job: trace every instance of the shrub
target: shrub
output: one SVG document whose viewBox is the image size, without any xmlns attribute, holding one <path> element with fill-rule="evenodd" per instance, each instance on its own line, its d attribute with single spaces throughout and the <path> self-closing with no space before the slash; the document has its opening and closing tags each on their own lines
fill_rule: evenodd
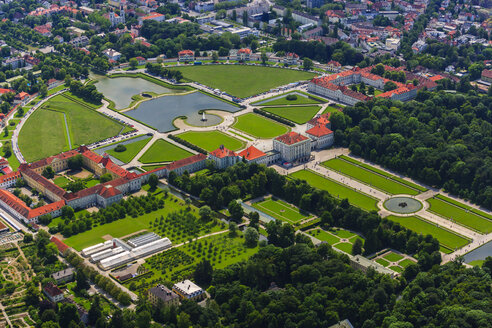
<svg viewBox="0 0 492 328">
<path fill-rule="evenodd" d="M 297 99 L 297 95 L 293 94 L 288 94 L 290 95 L 287 95 L 286 99 L 290 101 L 298 100 Z"/>
<path fill-rule="evenodd" d="M 127 149 L 124 145 L 120 144 L 118 145 L 113 149 L 117 152 L 123 152 L 127 150 Z"/>
</svg>

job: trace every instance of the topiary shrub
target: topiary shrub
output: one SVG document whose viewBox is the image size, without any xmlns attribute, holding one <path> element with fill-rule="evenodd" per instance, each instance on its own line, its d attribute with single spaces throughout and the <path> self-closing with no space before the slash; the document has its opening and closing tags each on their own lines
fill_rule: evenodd
<svg viewBox="0 0 492 328">
<path fill-rule="evenodd" d="M 292 101 L 297 100 L 297 95 L 293 94 L 290 94 L 286 96 L 286 98 L 288 101 Z"/>
<path fill-rule="evenodd" d="M 117 152 L 123 152 L 127 150 L 127 149 L 124 145 L 120 144 L 118 145 L 113 149 Z"/>
</svg>

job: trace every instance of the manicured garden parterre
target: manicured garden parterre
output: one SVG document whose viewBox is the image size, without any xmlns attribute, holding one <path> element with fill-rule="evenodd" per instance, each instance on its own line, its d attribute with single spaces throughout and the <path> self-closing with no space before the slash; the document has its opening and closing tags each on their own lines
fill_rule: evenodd
<svg viewBox="0 0 492 328">
<path fill-rule="evenodd" d="M 438 198 L 434 197 L 426 200 L 430 205 L 429 211 L 433 212 L 437 214 L 453 221 L 459 224 L 464 226 L 469 227 L 482 233 L 490 233 L 492 230 L 492 220 L 487 219 L 487 214 L 479 211 L 478 210 L 474 213 L 468 209 L 451 203 L 443 199 Z M 478 213 L 483 213 L 483 215 L 479 215 Z"/>
<path fill-rule="evenodd" d="M 152 138 L 148 137 L 143 139 L 124 144 L 125 150 L 121 152 L 119 152 L 115 151 L 115 148 L 110 149 L 106 151 L 108 154 L 121 161 L 124 163 L 127 163 L 131 161 L 138 153 L 151 139 Z"/>
<path fill-rule="evenodd" d="M 139 161 L 142 163 L 150 163 L 167 162 L 179 160 L 193 155 L 193 154 L 163 139 L 159 139 L 154 142 L 146 152 L 140 157 Z"/>
<path fill-rule="evenodd" d="M 274 114 L 289 120 L 298 124 L 303 124 L 310 120 L 319 111 L 321 107 L 313 105 L 315 106 L 295 106 L 273 107 L 265 107 L 260 109 Z"/>
<path fill-rule="evenodd" d="M 259 202 L 254 203 L 253 206 L 259 210 L 279 220 L 291 223 L 292 224 L 296 223 L 308 218 L 309 214 L 302 214 L 298 208 L 285 202 L 281 200 L 275 199 L 270 199 Z"/>
<path fill-rule="evenodd" d="M 265 99 L 252 103 L 252 105 L 263 106 L 268 106 L 291 105 L 317 104 L 325 102 L 324 100 L 318 97 L 296 90 L 279 95 L 275 96 Z M 286 98 L 290 95 L 295 95 L 297 99 L 291 100 Z"/>
<path fill-rule="evenodd" d="M 360 239 L 364 242 L 364 239 L 358 235 L 349 231 L 342 229 L 334 229 L 327 231 L 322 229 L 318 227 L 307 232 L 308 234 L 321 241 L 326 242 L 336 248 L 346 253 L 351 254 L 353 245 L 356 239 Z"/>
<path fill-rule="evenodd" d="M 294 178 L 305 180 L 312 186 L 319 189 L 328 191 L 333 196 L 340 199 L 347 198 L 350 203 L 367 211 L 377 210 L 377 200 L 367 195 L 362 193 L 317 174 L 309 170 L 300 170 L 289 175 Z"/>
<path fill-rule="evenodd" d="M 189 131 L 177 135 L 178 137 L 204 149 L 210 152 L 217 149 L 222 145 L 231 150 L 235 151 L 240 149 L 244 147 L 244 143 L 240 140 L 232 137 L 224 133 L 217 131 Z"/>
<path fill-rule="evenodd" d="M 402 217 L 396 216 L 388 216 L 387 219 L 400 223 L 404 227 L 411 230 L 423 235 L 429 234 L 436 238 L 440 243 L 442 247 L 441 250 L 444 252 L 449 253 L 455 249 L 460 248 L 468 244 L 469 240 L 461 236 L 446 229 L 442 228 L 419 217 L 415 216 Z"/>
<path fill-rule="evenodd" d="M 419 191 L 401 183 L 391 178 L 391 176 L 382 176 L 382 175 L 352 162 L 347 161 L 342 158 L 336 158 L 323 162 L 322 165 L 337 172 L 370 185 L 377 189 L 382 190 L 390 194 L 404 194 L 415 195 L 419 194 Z"/>
<path fill-rule="evenodd" d="M 246 65 L 204 65 L 198 66 L 177 67 L 176 69 L 182 72 L 185 79 L 203 84 L 213 88 L 218 89 L 234 96 L 242 98 L 258 94 L 279 86 L 294 82 L 311 79 L 316 75 L 313 73 L 286 69 Z"/>
<path fill-rule="evenodd" d="M 290 130 L 286 125 L 284 125 L 269 119 L 253 113 L 247 113 L 236 118 L 236 121 L 232 127 L 236 129 L 258 138 L 267 139 L 273 138 L 286 133 Z"/>
</svg>

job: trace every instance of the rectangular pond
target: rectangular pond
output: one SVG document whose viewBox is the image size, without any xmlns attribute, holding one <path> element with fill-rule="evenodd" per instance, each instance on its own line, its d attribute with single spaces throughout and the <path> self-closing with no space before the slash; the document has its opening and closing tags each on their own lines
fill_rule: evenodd
<svg viewBox="0 0 492 328">
<path fill-rule="evenodd" d="M 173 122 L 177 117 L 184 116 L 188 117 L 194 115 L 201 110 L 221 110 L 229 112 L 236 112 L 241 110 L 241 108 L 207 95 L 200 92 L 183 95 L 171 95 L 153 99 L 141 103 L 136 109 L 130 110 L 125 112 L 126 115 L 155 128 L 161 132 L 171 131 L 175 129 Z"/>
</svg>

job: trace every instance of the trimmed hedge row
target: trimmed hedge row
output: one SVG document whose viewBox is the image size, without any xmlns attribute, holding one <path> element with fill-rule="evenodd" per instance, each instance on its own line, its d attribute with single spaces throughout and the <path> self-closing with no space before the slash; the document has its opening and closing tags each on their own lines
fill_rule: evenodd
<svg viewBox="0 0 492 328">
<path fill-rule="evenodd" d="M 203 154 L 207 154 L 208 152 L 202 148 L 191 143 L 183 139 L 182 139 L 175 135 L 169 134 L 168 137 L 172 140 L 177 142 L 187 147 Z"/>
<path fill-rule="evenodd" d="M 273 120 L 286 125 L 293 127 L 295 126 L 295 123 L 291 122 L 291 121 L 279 116 L 263 110 L 256 108 L 254 108 L 253 111 L 258 114 L 266 117 Z"/>
</svg>

